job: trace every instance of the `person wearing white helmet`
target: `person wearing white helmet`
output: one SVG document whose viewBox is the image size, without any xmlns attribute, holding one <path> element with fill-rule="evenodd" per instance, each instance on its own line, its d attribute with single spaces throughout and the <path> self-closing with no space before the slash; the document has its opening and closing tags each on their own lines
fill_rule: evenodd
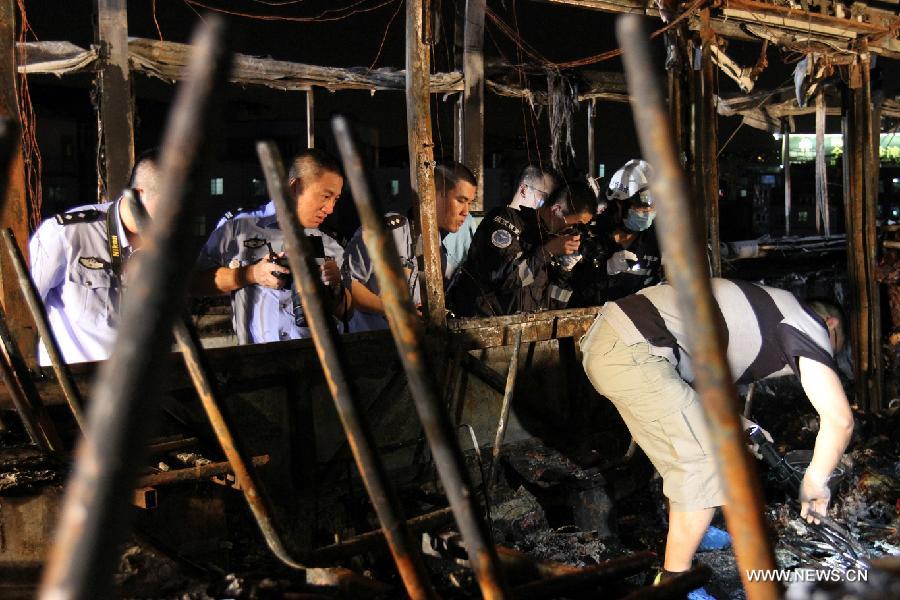
<svg viewBox="0 0 900 600">
<path fill-rule="evenodd" d="M 649 190 L 650 181 L 653 175 L 652 167 L 645 161 L 632 158 L 611 177 L 606 194 L 609 204 L 605 219 L 598 220 L 595 226 L 595 240 L 588 257 L 576 270 L 572 306 L 591 306 L 622 298 L 661 281 L 661 255 L 653 224 L 656 214 L 655 202 Z"/>
</svg>

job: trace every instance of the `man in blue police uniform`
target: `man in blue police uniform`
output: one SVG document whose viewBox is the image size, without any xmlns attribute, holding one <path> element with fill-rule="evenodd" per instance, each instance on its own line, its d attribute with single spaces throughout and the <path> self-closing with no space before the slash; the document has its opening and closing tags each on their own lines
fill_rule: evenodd
<svg viewBox="0 0 900 600">
<path fill-rule="evenodd" d="M 126 280 L 127 260 L 141 245 L 134 208 L 121 197 L 114 202 L 82 206 L 47 220 L 34 233 L 29 245 L 32 278 L 45 305 L 50 324 L 61 350 L 64 361 L 68 363 L 103 360 L 108 357 L 115 339 Z M 149 151 L 138 157 L 132 172 L 130 185 L 151 217 L 157 209 L 159 181 L 156 152 Z M 37 350 L 40 365 L 49 365 L 49 358 L 43 344 Z"/>
<path fill-rule="evenodd" d="M 274 261 L 283 257 L 283 235 L 273 213 L 258 217 L 229 219 L 211 234 L 201 253 L 192 290 L 199 295 L 231 294 L 235 332 L 241 344 L 269 342 L 310 337 L 299 296 L 291 285 L 290 270 Z M 333 296 L 335 317 L 342 318 L 349 313 L 350 297 L 341 282 L 340 267 L 343 261 L 343 250 L 336 240 L 319 230 L 320 225 L 334 209 L 343 188 L 343 179 L 338 162 L 331 156 L 317 149 L 309 149 L 298 154 L 292 162 L 289 174 L 290 191 L 295 201 L 297 216 L 307 236 L 319 238 L 322 243 L 322 255 L 319 259 L 322 281 Z"/>
<path fill-rule="evenodd" d="M 445 283 L 451 276 L 456 265 L 448 261 L 447 235 L 459 231 L 469 216 L 469 207 L 475 196 L 476 180 L 470 170 L 460 163 L 449 163 L 436 166 L 434 173 L 437 223 L 441 240 L 441 257 Z M 384 315 L 384 306 L 379 296 L 380 290 L 369 254 L 363 240 L 362 228 L 359 228 L 346 248 L 346 258 L 343 268 L 344 283 L 351 289 L 354 311 L 350 326 L 350 331 L 363 331 L 385 329 L 389 326 Z M 412 298 L 416 305 L 420 305 L 419 271 L 417 257 L 421 252 L 419 240 L 414 240 L 408 218 L 398 213 L 389 213 L 385 218 L 385 224 L 391 233 L 401 258 Z"/>
</svg>

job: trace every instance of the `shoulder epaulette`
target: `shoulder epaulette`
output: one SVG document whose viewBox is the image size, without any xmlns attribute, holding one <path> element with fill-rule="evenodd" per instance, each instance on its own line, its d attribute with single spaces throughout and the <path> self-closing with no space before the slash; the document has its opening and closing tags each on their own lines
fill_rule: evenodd
<svg viewBox="0 0 900 600">
<path fill-rule="evenodd" d="M 58 224 L 63 225 L 68 225 L 78 223 L 93 222 L 99 220 L 104 213 L 102 211 L 95 209 L 85 209 L 72 212 L 56 214 L 55 218 Z"/>
<path fill-rule="evenodd" d="M 384 216 L 384 223 L 386 227 L 390 230 L 396 229 L 403 226 L 407 223 L 407 219 L 402 215 L 395 213 L 391 213 Z"/>
</svg>

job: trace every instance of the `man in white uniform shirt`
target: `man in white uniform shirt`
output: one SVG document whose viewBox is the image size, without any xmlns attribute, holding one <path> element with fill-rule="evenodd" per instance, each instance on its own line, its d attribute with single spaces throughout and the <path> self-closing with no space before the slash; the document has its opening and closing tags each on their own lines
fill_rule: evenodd
<svg viewBox="0 0 900 600">
<path fill-rule="evenodd" d="M 293 288 L 289 269 L 272 260 L 283 257 L 283 235 L 273 214 L 262 216 L 228 220 L 211 234 L 198 259 L 198 271 L 192 286 L 193 293 L 200 295 L 231 294 L 235 332 L 241 344 L 270 342 L 310 337 L 299 296 Z M 319 258 L 322 281 L 332 296 L 334 317 L 342 318 L 349 313 L 350 293 L 342 286 L 340 270 L 343 259 L 343 249 L 335 240 L 318 229 L 326 217 L 332 213 L 340 196 L 344 181 L 338 161 L 321 150 L 309 149 L 300 153 L 293 159 L 289 173 L 290 192 L 295 202 L 297 216 L 307 236 L 321 239 L 324 256 Z"/>
</svg>

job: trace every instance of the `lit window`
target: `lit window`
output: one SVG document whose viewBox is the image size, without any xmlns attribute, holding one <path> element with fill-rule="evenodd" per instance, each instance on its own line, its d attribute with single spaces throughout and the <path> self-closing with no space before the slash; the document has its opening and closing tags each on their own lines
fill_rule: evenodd
<svg viewBox="0 0 900 600">
<path fill-rule="evenodd" d="M 741 189 L 740 192 L 740 197 L 742 198 L 746 198 L 748 195 L 748 193 L 746 189 Z"/>
<path fill-rule="evenodd" d="M 601 163 L 598 166 L 598 177 L 601 178 L 605 177 L 605 164 Z"/>
<path fill-rule="evenodd" d="M 398 196 L 399 194 L 399 180 L 394 179 L 392 180 L 391 181 L 391 195 L 394 196 Z"/>
<path fill-rule="evenodd" d="M 219 196 L 223 195 L 224 191 L 224 178 L 218 177 L 210 179 L 210 194 L 213 196 Z"/>
</svg>

